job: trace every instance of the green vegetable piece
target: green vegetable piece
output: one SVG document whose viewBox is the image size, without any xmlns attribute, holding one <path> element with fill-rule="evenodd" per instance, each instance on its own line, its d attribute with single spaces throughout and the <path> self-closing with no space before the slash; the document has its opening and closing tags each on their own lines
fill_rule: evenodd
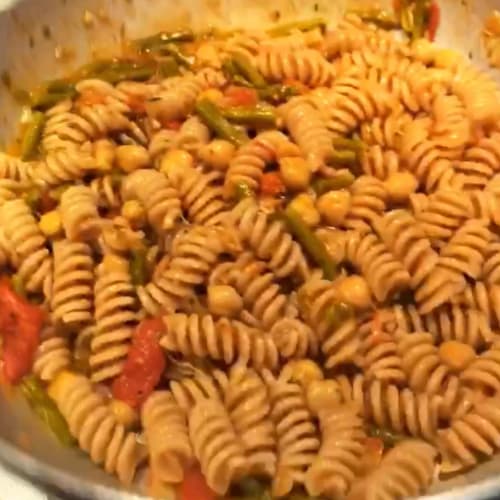
<svg viewBox="0 0 500 500">
<path fill-rule="evenodd" d="M 33 212 L 37 212 L 38 210 L 41 199 L 41 195 L 40 191 L 36 188 L 31 188 L 23 196 L 24 200 L 31 210 Z"/>
<path fill-rule="evenodd" d="M 72 91 L 52 93 L 46 92 L 36 97 L 32 101 L 31 106 L 34 110 L 39 111 L 46 111 L 60 102 L 67 99 L 71 99 L 77 95 L 76 90 L 70 90 Z"/>
<path fill-rule="evenodd" d="M 145 81 L 151 78 L 156 73 L 156 67 L 151 63 L 140 66 L 136 64 L 131 64 L 127 67 L 125 66 L 114 68 L 112 67 L 96 75 L 96 78 L 106 81 L 112 84 L 116 84 L 125 80 L 136 81 Z"/>
<path fill-rule="evenodd" d="M 279 103 L 284 102 L 294 96 L 299 94 L 298 90 L 292 86 L 282 85 L 271 85 L 257 90 L 260 98 L 264 100 L 268 101 L 272 103 Z"/>
<path fill-rule="evenodd" d="M 160 77 L 165 78 L 175 76 L 180 74 L 179 66 L 176 60 L 173 57 L 169 56 L 158 60 L 158 67 L 157 71 Z"/>
<path fill-rule="evenodd" d="M 21 148 L 21 158 L 26 161 L 31 160 L 36 157 L 46 119 L 44 113 L 36 111 L 32 115 L 31 120 L 25 131 Z"/>
<path fill-rule="evenodd" d="M 16 294 L 22 297 L 26 297 L 26 291 L 24 282 L 22 278 L 19 274 L 14 274 L 11 279 L 12 287 L 13 289 Z"/>
<path fill-rule="evenodd" d="M 96 60 L 83 66 L 79 69 L 77 79 L 91 78 L 108 69 L 112 65 L 116 62 L 115 60 L 106 59 L 102 60 Z"/>
<path fill-rule="evenodd" d="M 326 321 L 330 328 L 336 329 L 340 327 L 342 323 L 353 316 L 354 312 L 352 306 L 343 302 L 334 305 L 329 308 L 326 313 Z"/>
<path fill-rule="evenodd" d="M 353 174 L 349 172 L 342 172 L 337 176 L 332 178 L 324 179 L 318 179 L 314 181 L 312 185 L 314 190 L 318 196 L 330 191 L 344 189 L 350 186 L 354 182 L 355 178 Z"/>
<path fill-rule="evenodd" d="M 38 416 L 51 430 L 62 444 L 66 446 L 70 446 L 74 444 L 75 440 L 71 435 L 66 421 L 53 401 L 49 397 L 45 391 L 40 381 L 35 376 L 30 376 L 23 379 L 20 385 L 20 389 L 31 407 Z"/>
<path fill-rule="evenodd" d="M 46 92 L 51 93 L 68 93 L 75 92 L 76 94 L 75 84 L 68 80 L 64 79 L 58 79 L 50 81 L 45 84 L 45 88 Z"/>
<path fill-rule="evenodd" d="M 363 21 L 367 22 L 372 23 L 383 29 L 388 30 L 394 30 L 402 28 L 400 22 L 393 13 L 385 10 L 377 9 L 368 9 L 366 10 L 355 10 L 351 11 L 359 16 Z"/>
<path fill-rule="evenodd" d="M 266 491 L 266 487 L 263 483 L 256 479 L 251 477 L 242 479 L 238 482 L 235 489 L 245 497 L 251 497 L 258 498 Z"/>
<path fill-rule="evenodd" d="M 333 145 L 335 149 L 342 150 L 355 151 L 353 152 L 359 153 L 363 151 L 365 147 L 363 142 L 358 138 L 349 139 L 347 138 L 339 137 L 333 139 Z"/>
<path fill-rule="evenodd" d="M 427 2 L 426 0 L 425 0 L 416 0 L 413 15 L 413 25 L 411 35 L 412 40 L 416 40 L 423 37 L 425 33 L 426 27 Z"/>
<path fill-rule="evenodd" d="M 324 244 L 313 232 L 302 219 L 298 213 L 289 206 L 284 213 L 285 219 L 289 229 L 304 250 L 310 257 L 323 271 L 325 278 L 331 280 L 336 276 L 336 264 L 330 256 Z"/>
<path fill-rule="evenodd" d="M 139 51 L 146 51 L 153 50 L 158 47 L 170 43 L 189 42 L 195 39 L 194 33 L 189 30 L 182 30 L 184 31 L 170 32 L 163 32 L 144 38 L 135 40 L 133 44 Z"/>
<path fill-rule="evenodd" d="M 257 88 L 262 88 L 268 85 L 262 74 L 258 71 L 259 70 L 250 63 L 242 54 L 238 54 L 232 57 L 232 64 L 238 73 L 246 79 L 252 85 Z"/>
<path fill-rule="evenodd" d="M 252 107 L 234 107 L 221 109 L 221 114 L 230 121 L 238 124 L 254 126 L 275 126 L 276 122 L 276 116 L 275 109 L 270 106 L 259 105 Z"/>
<path fill-rule="evenodd" d="M 122 170 L 114 168 L 110 173 L 112 186 L 115 188 L 119 188 L 125 176 Z"/>
<path fill-rule="evenodd" d="M 162 53 L 166 53 L 173 57 L 176 62 L 180 65 L 188 68 L 192 68 L 194 63 L 193 58 L 186 56 L 178 46 L 174 44 L 170 43 L 163 46 L 159 47 L 159 51 Z"/>
<path fill-rule="evenodd" d="M 228 79 L 233 79 L 234 77 L 238 75 L 238 71 L 232 59 L 226 59 L 222 64 L 222 69 L 225 75 Z M 249 85 L 249 82 L 246 83 Z"/>
<path fill-rule="evenodd" d="M 326 27 L 327 23 L 325 19 L 321 18 L 313 18 L 313 19 L 297 21 L 280 25 L 269 30 L 267 32 L 269 35 L 274 37 L 285 36 L 296 30 L 303 31 L 309 31 L 318 28 L 320 28 L 323 32 Z"/>
<path fill-rule="evenodd" d="M 132 250 L 132 257 L 130 263 L 130 273 L 133 286 L 140 286 L 145 284 L 147 276 L 146 257 L 146 250 L 142 248 L 140 249 Z"/>
<path fill-rule="evenodd" d="M 227 119 L 223 117 L 219 109 L 208 99 L 202 99 L 196 103 L 195 110 L 210 130 L 216 135 L 221 138 L 229 141 L 238 146 L 239 146 L 248 141 L 248 136 L 243 132 L 232 125 Z"/>
<path fill-rule="evenodd" d="M 355 151 L 347 150 L 338 150 L 333 152 L 333 153 L 329 159 L 333 164 L 337 164 L 349 166 L 353 166 L 357 164 L 359 159 L 358 155 Z"/>
<path fill-rule="evenodd" d="M 372 437 L 381 439 L 386 447 L 393 447 L 400 442 L 407 439 L 405 436 L 386 429 L 381 428 L 373 425 L 368 426 L 368 434 Z"/>
<path fill-rule="evenodd" d="M 241 182 L 235 185 L 235 196 L 238 201 L 240 201 L 246 198 L 255 196 L 254 195 L 254 193 L 246 183 Z"/>
</svg>

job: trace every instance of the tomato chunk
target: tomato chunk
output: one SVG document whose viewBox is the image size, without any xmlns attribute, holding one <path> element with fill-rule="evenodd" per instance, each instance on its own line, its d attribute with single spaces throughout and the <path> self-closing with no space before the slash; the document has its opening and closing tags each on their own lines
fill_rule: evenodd
<svg viewBox="0 0 500 500">
<path fill-rule="evenodd" d="M 113 382 L 112 391 L 115 398 L 123 401 L 133 408 L 139 407 L 151 393 L 157 385 L 165 368 L 165 358 L 159 343 L 160 336 L 166 328 L 160 318 L 151 318 L 143 321 L 139 324 L 134 333 L 126 362 L 122 372 Z"/>
<path fill-rule="evenodd" d="M 253 89 L 244 87 L 233 86 L 229 86 L 226 90 L 224 94 L 225 98 L 224 101 L 225 105 L 229 107 L 234 106 L 254 106 L 258 103 L 259 99 L 257 92 Z"/>
<path fill-rule="evenodd" d="M 43 322 L 43 311 L 37 306 L 31 304 L 15 293 L 7 280 L 1 280 L 0 285 L 0 334 L 3 340 L 3 373 L 7 382 L 16 383 L 31 371 L 34 355 L 39 343 L 41 329 Z"/>
<path fill-rule="evenodd" d="M 440 24 L 441 13 L 440 8 L 436 1 L 434 0 L 430 6 L 429 11 L 428 35 L 429 41 L 434 41 Z"/>
<path fill-rule="evenodd" d="M 285 192 L 286 190 L 280 174 L 276 172 L 270 172 L 262 175 L 260 183 L 260 190 L 263 195 L 276 196 Z"/>
<path fill-rule="evenodd" d="M 186 472 L 183 482 L 180 487 L 180 500 L 216 500 L 216 495 L 209 487 L 199 467 L 193 467 Z"/>
</svg>

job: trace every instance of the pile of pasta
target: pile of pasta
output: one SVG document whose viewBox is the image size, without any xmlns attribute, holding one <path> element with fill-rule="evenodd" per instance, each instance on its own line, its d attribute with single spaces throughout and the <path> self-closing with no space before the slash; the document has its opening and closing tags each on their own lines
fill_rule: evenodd
<svg viewBox="0 0 500 500">
<path fill-rule="evenodd" d="M 194 53 L 194 64 L 177 76 L 114 84 L 96 78 L 78 81 L 75 97 L 57 103 L 46 111 L 39 157 L 27 162 L 3 153 L 0 157 L 0 262 L 23 282 L 27 296 L 42 302 L 48 317 L 32 370 L 44 382 L 82 450 L 127 485 L 147 463 L 154 482 L 177 485 L 191 465 L 198 462 L 210 488 L 222 497 L 245 476 L 267 479 L 276 498 L 298 490 L 332 499 L 360 492 L 367 498 L 398 498 L 422 494 L 432 483 L 438 463 L 442 472 L 463 472 L 495 454 L 500 446 L 500 342 L 500 90 L 494 81 L 456 54 L 423 40 L 407 42 L 350 14 L 333 29 L 296 31 L 277 37 L 264 32 L 239 32 L 203 39 Z M 228 87 L 237 85 L 224 70 L 227 59 L 242 58 L 270 85 L 287 84 L 299 90 L 272 104 L 275 125 L 234 125 L 234 140 L 199 112 L 201 100 L 223 109 Z M 166 358 L 166 371 L 133 419 L 123 417 L 106 389 L 123 371 L 136 325 L 146 317 L 162 318 L 164 329 L 159 342 Z M 375 430 L 398 436 L 374 468 L 362 465 L 368 437 Z M 26 195 L 33 188 L 54 194 L 56 205 L 49 213 L 33 210 Z M 273 196 L 262 192 L 262 181 L 271 172 L 286 188 Z M 133 265 L 138 248 L 144 253 L 148 279 L 137 282 Z M 296 230 L 282 214 L 290 205 L 307 230 L 305 241 Z M 336 266 L 335 273 L 325 271 L 323 250 Z M 80 362 L 85 347 L 90 351 L 86 365 Z M 331 187 L 319 194 L 318 182 Z"/>
</svg>

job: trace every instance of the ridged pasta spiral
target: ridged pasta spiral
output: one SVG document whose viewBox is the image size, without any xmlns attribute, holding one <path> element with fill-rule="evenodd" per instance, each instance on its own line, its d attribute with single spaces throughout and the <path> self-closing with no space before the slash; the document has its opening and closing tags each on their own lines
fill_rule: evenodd
<svg viewBox="0 0 500 500">
<path fill-rule="evenodd" d="M 139 298 L 144 309 L 152 315 L 157 315 L 163 310 L 170 312 L 175 310 L 194 295 L 194 286 L 203 284 L 221 254 L 230 249 L 232 236 L 231 231 L 221 228 L 198 226 L 193 226 L 177 235 L 171 251 L 171 258 L 164 269 L 155 276 L 151 282 L 145 286 L 138 287 L 137 292 Z"/>
<path fill-rule="evenodd" d="M 189 412 L 199 401 L 207 399 L 223 401 L 225 389 L 228 383 L 228 377 L 226 373 L 220 370 L 214 370 L 209 373 L 197 370 L 193 376 L 170 381 L 170 390 L 176 402 L 185 412 Z"/>
<path fill-rule="evenodd" d="M 392 152 L 398 150 L 401 134 L 403 129 L 412 119 L 410 114 L 399 111 L 392 111 L 389 115 L 381 117 L 376 117 L 370 122 L 365 122 L 361 124 L 360 131 L 361 138 L 366 145 L 371 146 L 379 146 L 384 150 L 386 149 Z"/>
<path fill-rule="evenodd" d="M 500 228 L 500 196 L 498 192 L 490 189 L 487 185 L 484 190 L 472 190 L 468 192 L 470 199 L 472 210 L 472 216 L 481 219 L 486 219 L 493 225 Z M 495 188 L 495 190 L 499 188 Z"/>
<path fill-rule="evenodd" d="M 228 80 L 222 71 L 212 68 L 206 67 L 197 71 L 195 77 L 201 85 L 203 89 L 212 88 L 221 88 L 225 86 Z"/>
<path fill-rule="evenodd" d="M 172 149 L 176 146 L 176 140 L 178 135 L 178 131 L 169 129 L 161 129 L 153 134 L 150 141 L 148 146 L 148 150 L 152 159 L 157 163 L 164 153 Z"/>
<path fill-rule="evenodd" d="M 306 97 L 295 97 L 291 99 L 281 108 L 280 113 L 284 120 L 284 124 L 289 131 L 291 136 L 298 145 L 302 153 L 307 160 L 313 172 L 324 166 L 333 153 L 333 147 L 330 133 L 326 127 L 324 119 L 322 115 Z"/>
<path fill-rule="evenodd" d="M 126 431 L 123 425 L 118 423 L 113 413 L 103 396 L 94 390 L 89 380 L 85 376 L 72 375 L 71 382 L 66 384 L 58 391 L 53 396 L 58 407 L 68 424 L 70 432 L 78 441 L 80 448 L 89 454 L 92 461 L 98 465 L 102 465 L 107 473 L 116 474 L 121 482 L 126 485 L 131 485 L 137 468 L 145 456 L 143 445 L 139 444 L 134 433 Z"/>
<path fill-rule="evenodd" d="M 30 163 L 24 162 L 17 158 L 4 153 L 0 151 L 0 179 L 10 179 L 14 181 L 18 181 L 24 183 L 31 181 L 32 173 L 32 166 Z"/>
<path fill-rule="evenodd" d="M 154 391 L 149 395 L 141 409 L 141 419 L 144 431 L 148 444 L 149 460 L 153 482 L 172 484 L 181 482 L 184 476 L 184 471 L 193 459 L 193 453 L 190 442 L 186 414 L 177 404 L 171 393 L 167 391 Z"/>
<path fill-rule="evenodd" d="M 378 468 L 367 477 L 364 489 L 367 500 L 388 500 L 395 498 L 417 497 L 427 489 L 433 480 L 437 455 L 437 450 L 431 445 L 422 441 L 408 440 L 397 444 L 383 459 Z"/>
<path fill-rule="evenodd" d="M 374 145 L 364 149 L 361 160 L 361 165 L 363 172 L 365 175 L 374 177 L 382 181 L 386 180 L 391 175 L 402 170 L 398 153 L 392 150 L 384 150 L 380 145 Z"/>
<path fill-rule="evenodd" d="M 144 238 L 144 232 L 132 228 L 130 222 L 122 216 L 115 217 L 104 226 L 98 240 L 99 248 L 104 255 L 109 254 L 123 255 L 128 253 L 132 250 L 140 247 Z"/>
<path fill-rule="evenodd" d="M 237 56 L 244 57 L 249 62 L 253 64 L 255 57 L 259 51 L 264 38 L 263 33 L 259 32 L 249 32 L 245 33 L 235 33 L 224 42 L 224 52 L 231 56 Z"/>
<path fill-rule="evenodd" d="M 465 469 L 475 465 L 485 456 L 492 456 L 500 447 L 500 410 L 496 399 L 490 399 L 476 405 L 472 410 L 461 418 L 451 422 L 450 427 L 440 431 L 439 448 L 443 455 Z"/>
<path fill-rule="evenodd" d="M 127 176 L 127 178 L 123 181 L 121 193 L 124 201 L 131 199 L 138 199 L 146 208 L 148 219 L 157 232 L 161 233 L 167 230 L 171 230 L 181 218 L 181 202 L 179 198 L 179 194 L 162 173 L 152 170 L 140 169 Z"/>
<path fill-rule="evenodd" d="M 225 495 L 231 483 L 236 481 L 244 476 L 248 469 L 243 446 L 232 425 L 228 413 L 221 402 L 214 400 L 205 400 L 196 404 L 189 414 L 189 433 L 195 456 L 200 463 L 202 472 L 210 488 L 219 495 Z"/>
<path fill-rule="evenodd" d="M 354 319 L 348 319 L 339 326 L 330 329 L 324 338 L 321 345 L 321 349 L 325 357 L 324 366 L 330 369 L 348 363 L 355 363 L 358 359 L 360 352 L 362 339 L 359 330 L 357 321 Z"/>
<path fill-rule="evenodd" d="M 500 391 L 500 344 L 495 344 L 492 348 L 482 353 L 475 359 L 468 366 L 460 375 L 460 380 L 466 385 L 476 390 L 482 390 L 485 394 L 497 395 Z"/>
<path fill-rule="evenodd" d="M 113 378 L 121 373 L 124 364 L 129 350 L 130 342 L 137 319 L 137 314 L 135 310 L 136 301 L 134 291 L 129 272 L 125 269 L 120 271 L 108 271 L 102 263 L 97 269 L 94 291 L 95 301 L 95 314 L 96 330 L 91 343 L 91 355 L 89 361 L 91 372 L 91 380 L 95 382 L 101 382 L 108 379 Z"/>
<path fill-rule="evenodd" d="M 1 225 L 4 231 L 5 237 L 17 259 L 17 271 L 28 291 L 33 292 L 43 291 L 46 297 L 50 297 L 50 293 L 52 274 L 52 259 L 48 250 L 45 246 L 46 240 L 28 206 L 22 198 L 6 201 L 1 208 L 0 215 Z"/>
<path fill-rule="evenodd" d="M 229 211 L 223 197 L 223 188 L 219 183 L 221 180 L 221 173 L 214 171 L 205 174 L 193 168 L 181 168 L 171 173 L 168 177 L 174 187 L 177 191 L 182 203 L 182 207 L 187 213 L 187 219 L 196 224 L 201 224 L 209 226 L 214 225 L 220 225 L 227 221 L 229 215 Z"/>
<path fill-rule="evenodd" d="M 389 297 L 393 296 L 400 291 L 406 289 L 410 284 L 410 276 L 399 261 L 394 258 L 380 239 L 373 233 L 369 232 L 363 235 L 358 232 L 352 232 L 348 239 L 346 247 L 346 259 L 356 267 L 366 279 L 373 294 L 378 301 L 383 302 Z"/>
<path fill-rule="evenodd" d="M 490 325 L 500 325 L 500 286 L 496 285 L 489 285 L 481 281 L 479 281 L 473 284 L 468 284 L 462 293 L 454 297 L 453 302 L 472 309 L 475 309 L 483 313 Z"/>
<path fill-rule="evenodd" d="M 287 152 L 289 156 L 296 156 L 299 152 L 297 146 L 293 145 L 285 135 L 277 130 L 261 132 L 252 140 L 240 147 L 231 161 L 229 168 L 226 174 L 225 187 L 225 192 L 227 197 L 233 196 L 235 187 L 240 183 L 245 183 L 251 189 L 255 191 L 259 190 L 260 180 L 264 172 L 265 167 L 270 163 L 276 161 L 279 153 L 283 152 Z"/>
<path fill-rule="evenodd" d="M 115 177 L 112 175 L 105 175 L 100 177 L 97 177 L 90 182 L 90 187 L 97 199 L 98 206 L 106 208 L 117 208 L 121 206 L 122 202 L 120 192 L 120 186 L 121 182 Z"/>
<path fill-rule="evenodd" d="M 386 207 L 387 197 L 387 192 L 383 182 L 374 177 L 365 175 L 357 178 L 351 186 L 351 198 L 349 210 L 346 217 L 345 226 L 352 229 L 369 229 L 374 219 L 383 214 Z"/>
<path fill-rule="evenodd" d="M 274 496 L 284 496 L 291 492 L 295 484 L 304 484 L 307 470 L 313 462 L 320 447 L 320 441 L 319 434 L 314 421 L 313 416 L 308 408 L 303 390 L 300 385 L 281 377 L 275 378 L 269 373 L 265 372 L 264 376 L 269 388 L 271 407 L 271 418 L 277 432 L 277 468 L 272 485 L 272 492 Z"/>
<path fill-rule="evenodd" d="M 90 247 L 86 243 L 74 242 L 67 240 L 62 240 L 54 243 L 53 247 L 54 257 L 54 272 L 51 305 L 53 320 L 67 325 L 84 324 L 92 320 L 93 299 L 94 265 Z"/>
<path fill-rule="evenodd" d="M 210 141 L 210 131 L 206 125 L 196 116 L 187 119 L 180 128 L 175 141 L 176 147 L 183 149 L 193 154 L 197 152 L 200 147 L 206 144 Z"/>
<path fill-rule="evenodd" d="M 278 320 L 269 331 L 270 335 L 279 352 L 282 359 L 302 359 L 307 357 L 316 355 L 319 349 L 319 340 L 315 331 L 303 322 L 298 319 L 285 317 Z"/>
<path fill-rule="evenodd" d="M 249 474 L 262 475 L 272 478 L 276 471 L 276 433 L 274 425 L 270 417 L 271 408 L 267 386 L 255 371 L 240 365 L 234 365 L 231 370 L 229 377 L 229 382 L 224 393 L 224 402 L 234 429 L 242 443 L 248 463 Z"/>
<path fill-rule="evenodd" d="M 327 495 L 331 498 L 339 498 L 345 496 L 349 490 L 360 470 L 362 462 L 362 457 L 365 450 L 364 442 L 366 437 L 363 427 L 363 423 L 354 406 L 340 405 L 319 413 L 319 421 L 321 432 L 321 445 L 317 455 L 308 470 L 305 477 L 305 486 L 310 496 Z"/>
<path fill-rule="evenodd" d="M 256 65 L 258 69 L 266 79 L 270 81 L 297 80 L 311 87 L 328 86 L 334 78 L 333 67 L 318 51 L 306 48 L 297 50 L 274 48 L 261 48 L 256 58 Z"/>
<path fill-rule="evenodd" d="M 53 380 L 60 372 L 70 367 L 73 358 L 67 337 L 55 335 L 45 339 L 39 345 L 35 354 L 33 365 L 33 373 L 39 377 L 41 381 L 49 382 Z"/>
<path fill-rule="evenodd" d="M 482 278 L 486 284 L 500 284 L 500 241 L 495 240 L 490 242 L 490 243 L 486 249 L 485 256 L 485 260 L 482 269 Z"/>
<path fill-rule="evenodd" d="M 46 156 L 43 162 L 40 162 L 33 170 L 33 179 L 35 183 L 44 188 L 55 186 L 68 182 L 81 179 L 96 167 L 96 163 L 90 154 L 84 151 L 75 149 L 64 150 L 56 151 Z"/>
<path fill-rule="evenodd" d="M 267 262 L 271 270 L 280 278 L 295 274 L 302 278 L 308 275 L 308 267 L 305 257 L 300 247 L 286 231 L 282 221 L 271 221 L 265 213 L 259 209 L 258 204 L 250 197 L 238 203 L 232 211 L 232 216 L 241 238 L 255 253 L 258 258 Z"/>
<path fill-rule="evenodd" d="M 30 186 L 28 183 L 24 183 L 19 181 L 12 180 L 7 178 L 5 179 L 0 178 L 0 206 L 4 204 L 7 201 L 17 198 L 21 197 L 22 195 Z"/>
<path fill-rule="evenodd" d="M 279 356 L 276 346 L 271 338 L 259 330 L 249 328 L 242 324 L 225 318 L 216 321 L 212 316 L 195 314 L 189 315 L 179 313 L 167 315 L 163 318 L 167 331 L 160 341 L 161 346 L 168 351 L 181 353 L 185 356 L 208 357 L 214 360 L 223 362 L 229 365 L 237 361 L 250 364 L 257 370 L 261 370 L 265 368 L 274 369 L 278 366 Z"/>
<path fill-rule="evenodd" d="M 81 240 L 85 241 L 95 239 L 101 230 L 103 222 L 100 218 L 97 207 L 97 198 L 94 192 L 88 186 L 72 186 L 65 190 L 61 197 L 60 210 L 62 220 L 62 224 L 67 238 L 73 241 L 77 241 Z"/>
</svg>

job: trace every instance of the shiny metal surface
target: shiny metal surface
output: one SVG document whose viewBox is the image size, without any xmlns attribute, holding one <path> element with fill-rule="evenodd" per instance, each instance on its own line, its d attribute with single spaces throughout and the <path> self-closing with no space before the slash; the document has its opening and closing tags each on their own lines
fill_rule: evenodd
<svg viewBox="0 0 500 500">
<path fill-rule="evenodd" d="M 133 38 L 166 29 L 189 25 L 200 30 L 208 25 L 260 27 L 271 22 L 269 0 L 23 0 L 11 10 L 0 12 L 0 74 L 8 74 L 18 88 L 32 88 L 37 82 L 63 74 L 91 58 L 92 54 L 109 55 L 116 51 L 122 36 Z M 18 396 L 0 392 L 0 461 L 20 475 L 46 487 L 61 497 L 107 500 L 145 498 L 137 494 L 123 492 L 115 480 L 93 465 L 85 455 L 77 450 L 63 448 L 46 431 Z M 481 66 L 485 67 L 481 58 L 480 33 L 482 20 L 491 9 L 500 7 L 500 0 L 442 0 L 443 24 L 437 42 L 462 50 Z M 454 500 L 459 498 L 476 499 L 492 498 L 500 495 L 500 457 L 467 474 L 436 485 L 431 494 L 435 498 Z M 273 0 L 272 11 L 280 11 L 281 21 L 322 15 L 334 21 L 348 5 L 370 4 L 370 1 L 326 0 Z M 14 136 L 20 109 L 6 90 L 0 86 L 0 143 L 8 143 Z M 82 18 L 86 9 L 94 14 L 95 20 L 91 27 L 85 26 Z M 55 57 L 55 48 L 63 49 L 72 56 L 61 61 Z"/>
</svg>

